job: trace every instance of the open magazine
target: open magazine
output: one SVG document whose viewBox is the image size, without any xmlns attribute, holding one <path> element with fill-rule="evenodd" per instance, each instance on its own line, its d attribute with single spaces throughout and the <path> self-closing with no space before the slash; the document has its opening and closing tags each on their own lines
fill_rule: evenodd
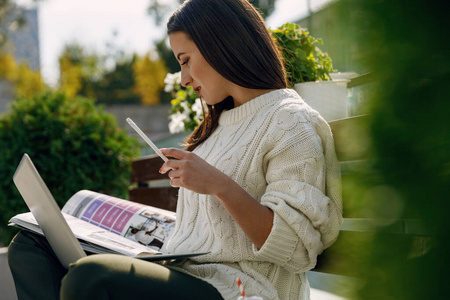
<svg viewBox="0 0 450 300">
<path fill-rule="evenodd" d="M 69 226 L 85 251 L 92 253 L 117 253 L 135 257 L 164 254 L 164 245 L 175 226 L 176 214 L 173 212 L 94 192 L 86 190 L 82 190 L 73 195 L 64 206 L 61 211 Z M 43 234 L 31 212 L 17 215 L 10 219 L 9 225 L 29 230 L 39 234 Z"/>
</svg>

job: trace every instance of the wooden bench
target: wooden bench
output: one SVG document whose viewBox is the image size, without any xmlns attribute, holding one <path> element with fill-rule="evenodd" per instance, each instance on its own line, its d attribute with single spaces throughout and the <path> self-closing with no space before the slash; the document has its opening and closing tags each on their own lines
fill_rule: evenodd
<svg viewBox="0 0 450 300">
<path fill-rule="evenodd" d="M 168 210 L 175 211 L 177 202 L 178 192 L 178 188 L 174 188 L 170 186 L 168 174 L 160 174 L 159 171 L 164 162 L 159 156 L 155 154 L 136 159 L 132 162 L 131 181 L 131 185 L 129 193 L 129 200 L 140 203 Z"/>
<path fill-rule="evenodd" d="M 426 246 L 428 233 L 424 231 L 420 223 L 414 220 L 397 220 L 395 213 L 390 215 L 392 207 L 383 216 L 376 216 L 371 208 L 372 201 L 384 201 L 389 204 L 390 199 L 375 199 L 379 197 L 389 197 L 389 193 L 378 187 L 379 178 L 372 170 L 373 159 L 371 155 L 371 146 L 367 128 L 368 117 L 363 115 L 329 122 L 334 138 L 337 157 L 341 165 L 341 171 L 344 211 L 344 221 L 341 227 L 339 237 L 336 242 L 319 256 L 316 267 L 310 272 L 312 277 L 318 274 L 326 274 L 339 276 L 331 278 L 349 279 L 353 283 L 357 284 L 358 278 L 365 278 L 364 273 L 369 262 L 369 248 L 364 246 L 371 242 L 375 231 L 382 225 L 387 240 L 390 238 L 410 240 L 414 238 L 417 245 L 416 250 L 419 254 Z M 167 175 L 160 175 L 158 171 L 163 162 L 158 156 L 154 155 L 134 160 L 132 170 L 132 181 L 135 187 L 130 190 L 130 200 L 139 202 L 175 211 L 177 190 L 170 187 Z M 342 289 L 341 282 L 335 285 Z M 391 205 L 395 205 L 395 198 Z"/>
</svg>

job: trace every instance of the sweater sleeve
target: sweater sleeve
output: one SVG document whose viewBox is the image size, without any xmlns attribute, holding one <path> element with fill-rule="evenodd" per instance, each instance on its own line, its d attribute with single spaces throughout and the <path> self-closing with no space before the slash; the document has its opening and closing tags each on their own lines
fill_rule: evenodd
<svg viewBox="0 0 450 300">
<path fill-rule="evenodd" d="M 303 272 L 313 268 L 317 262 L 317 257 L 323 250 L 334 242 L 337 237 L 342 220 L 342 214 L 338 202 L 326 195 L 327 185 L 327 171 L 331 168 L 325 164 L 331 160 L 325 158 L 324 144 L 328 143 L 327 138 L 332 140 L 330 132 L 328 137 L 319 136 L 313 124 L 308 122 L 301 122 L 292 127 L 276 129 L 276 135 L 272 136 L 275 146 L 266 154 L 267 166 L 266 178 L 267 184 L 266 192 L 261 199 L 261 203 L 271 209 L 274 213 L 273 226 L 271 232 L 264 245 L 259 250 L 253 247 L 254 254 L 262 260 L 268 261 L 281 266 L 292 272 Z M 333 164 L 338 164 L 337 160 L 333 160 Z"/>
</svg>

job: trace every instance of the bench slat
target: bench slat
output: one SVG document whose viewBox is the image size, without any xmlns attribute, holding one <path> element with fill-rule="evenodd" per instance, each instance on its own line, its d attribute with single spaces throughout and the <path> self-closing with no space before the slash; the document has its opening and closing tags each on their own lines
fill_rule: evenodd
<svg viewBox="0 0 450 300">
<path fill-rule="evenodd" d="M 356 116 L 329 122 L 334 139 L 336 152 L 339 162 L 368 159 L 370 156 L 370 144 L 367 133 L 367 116 Z"/>
<path fill-rule="evenodd" d="M 151 155 L 142 157 L 134 160 L 132 163 L 131 179 L 131 183 L 142 183 L 155 180 L 168 179 L 168 174 L 160 174 L 159 171 L 164 162 L 159 156 L 155 154 L 156 155 Z"/>
<path fill-rule="evenodd" d="M 340 231 L 353 231 L 374 232 L 383 227 L 383 224 L 389 224 L 388 226 L 384 226 L 383 232 L 390 233 L 404 234 L 413 235 L 432 235 L 433 233 L 424 226 L 425 225 L 418 220 L 410 219 L 404 220 L 378 219 L 380 220 L 373 219 L 355 218 L 344 218 L 343 224 L 341 226 Z"/>
<path fill-rule="evenodd" d="M 147 188 L 139 188 L 133 189 L 129 191 L 129 200 L 139 203 L 175 212 L 176 210 L 178 194 L 178 189 L 171 187 L 159 187 Z"/>
</svg>

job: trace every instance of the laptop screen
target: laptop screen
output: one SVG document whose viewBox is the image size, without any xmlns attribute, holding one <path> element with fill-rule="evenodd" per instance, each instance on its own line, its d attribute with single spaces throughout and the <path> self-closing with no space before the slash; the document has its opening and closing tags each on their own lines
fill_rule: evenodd
<svg viewBox="0 0 450 300">
<path fill-rule="evenodd" d="M 86 255 L 79 242 L 74 235 L 63 216 L 56 202 L 28 155 L 24 154 L 14 175 L 13 180 L 20 193 L 39 225 L 48 241 L 62 265 L 67 268 L 69 264 L 74 262 Z"/>
</svg>

